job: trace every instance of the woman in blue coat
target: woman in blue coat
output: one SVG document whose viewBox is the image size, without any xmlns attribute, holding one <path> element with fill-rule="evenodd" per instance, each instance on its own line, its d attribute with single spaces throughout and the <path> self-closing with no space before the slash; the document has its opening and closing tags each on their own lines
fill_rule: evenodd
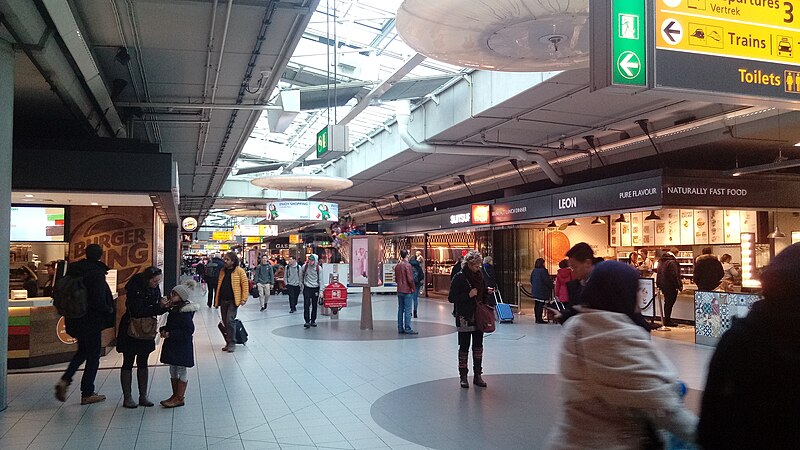
<svg viewBox="0 0 800 450">
<path fill-rule="evenodd" d="M 162 406 L 169 408 L 183 406 L 188 379 L 187 374 L 187 368 L 194 366 L 193 340 L 192 336 L 195 328 L 193 322 L 194 313 L 199 310 L 199 305 L 189 301 L 190 295 L 196 284 L 193 280 L 188 280 L 184 284 L 176 286 L 170 294 L 170 308 L 166 324 L 158 330 L 164 341 L 161 354 L 160 361 L 169 365 L 173 396 L 160 402 Z"/>
<path fill-rule="evenodd" d="M 531 282 L 531 292 L 534 298 L 534 305 L 535 321 L 537 324 L 544 323 L 543 316 L 543 310 L 545 302 L 549 302 L 552 296 L 553 282 L 546 267 L 544 259 L 540 258 L 535 261 L 534 269 L 532 270 L 530 278 Z"/>
</svg>

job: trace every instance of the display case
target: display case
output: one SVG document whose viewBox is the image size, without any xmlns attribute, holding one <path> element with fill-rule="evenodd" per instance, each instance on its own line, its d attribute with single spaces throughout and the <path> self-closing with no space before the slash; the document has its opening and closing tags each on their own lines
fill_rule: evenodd
<svg viewBox="0 0 800 450">
<path fill-rule="evenodd" d="M 691 279 L 693 278 L 694 258 L 692 251 L 679 251 L 676 257 L 680 267 L 680 274 L 682 278 Z"/>
</svg>

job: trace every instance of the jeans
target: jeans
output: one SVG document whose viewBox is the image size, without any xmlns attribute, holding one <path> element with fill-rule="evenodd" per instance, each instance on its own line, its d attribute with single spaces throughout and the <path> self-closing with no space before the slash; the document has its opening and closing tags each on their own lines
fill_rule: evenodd
<svg viewBox="0 0 800 450">
<path fill-rule="evenodd" d="M 170 379 L 178 379 L 184 382 L 188 382 L 187 371 L 187 367 L 174 365 L 170 365 L 169 367 Z"/>
<path fill-rule="evenodd" d="M 398 312 L 397 319 L 398 331 L 412 331 L 411 324 L 412 313 L 413 293 L 398 293 Z"/>
<path fill-rule="evenodd" d="M 291 311 L 296 311 L 297 306 L 300 293 L 300 286 L 290 285 L 286 286 L 289 299 L 289 305 Z"/>
<path fill-rule="evenodd" d="M 70 382 L 80 365 L 85 361 L 85 368 L 81 380 L 81 392 L 83 397 L 91 395 L 95 392 L 95 388 L 94 383 L 99 366 L 99 361 L 101 350 L 101 331 L 83 334 L 81 337 L 76 337 L 77 341 L 78 349 L 69 364 L 61 379 Z"/>
<path fill-rule="evenodd" d="M 312 287 L 304 286 L 303 290 L 304 302 L 304 317 L 305 323 L 315 323 L 317 315 L 317 306 L 319 294 L 319 287 Z M 311 311 L 309 314 L 309 307 L 311 307 Z"/>
<path fill-rule="evenodd" d="M 418 308 L 418 305 L 419 295 L 421 287 L 416 287 L 413 293 L 412 292 L 413 306 L 413 311 L 417 312 Z"/>
<path fill-rule="evenodd" d="M 220 305 L 223 324 L 225 325 L 226 333 L 225 337 L 227 346 L 235 346 L 235 321 L 238 309 L 233 301 L 228 303 L 224 303 Z"/>
<path fill-rule="evenodd" d="M 217 286 L 214 280 L 209 279 L 206 283 L 207 285 L 207 306 L 211 308 L 214 304 L 214 299 L 215 291 Z"/>
<path fill-rule="evenodd" d="M 266 308 L 269 299 L 271 288 L 271 284 L 256 283 L 259 295 L 259 300 L 261 308 Z"/>
</svg>

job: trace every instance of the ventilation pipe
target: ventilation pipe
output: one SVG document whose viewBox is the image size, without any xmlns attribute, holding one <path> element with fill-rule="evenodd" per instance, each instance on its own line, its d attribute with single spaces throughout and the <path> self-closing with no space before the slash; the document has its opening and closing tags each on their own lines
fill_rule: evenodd
<svg viewBox="0 0 800 450">
<path fill-rule="evenodd" d="M 410 150 L 420 153 L 490 157 L 496 157 L 523 160 L 538 164 L 541 169 L 554 184 L 563 184 L 563 179 L 554 169 L 545 156 L 538 153 L 530 153 L 521 149 L 477 146 L 435 145 L 417 141 L 410 133 L 408 128 L 411 112 L 410 103 L 407 99 L 397 102 L 396 111 L 396 118 L 400 136 Z"/>
</svg>

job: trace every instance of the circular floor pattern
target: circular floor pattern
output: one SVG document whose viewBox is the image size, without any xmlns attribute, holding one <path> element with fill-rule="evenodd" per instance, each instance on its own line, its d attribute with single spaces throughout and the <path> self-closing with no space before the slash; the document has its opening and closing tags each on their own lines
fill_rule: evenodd
<svg viewBox="0 0 800 450">
<path fill-rule="evenodd" d="M 360 330 L 360 320 L 351 320 L 331 319 L 324 317 L 319 319 L 316 328 L 304 328 L 302 323 L 273 330 L 273 334 L 284 337 L 302 339 L 325 340 L 364 341 L 422 338 L 440 336 L 455 333 L 456 330 L 454 326 L 431 322 L 413 321 L 414 329 L 420 333 L 416 335 L 397 334 L 397 321 L 379 320 L 373 320 L 373 330 Z"/>
<path fill-rule="evenodd" d="M 399 437 L 426 447 L 438 449 L 463 449 L 463 442 L 473 442 L 476 448 L 520 448 L 537 449 L 545 446 L 549 431 L 556 421 L 559 407 L 559 377 L 552 374 L 503 374 L 484 376 L 489 388 L 460 388 L 457 377 L 416 384 L 393 391 L 379 398 L 371 407 L 371 416 L 380 426 Z M 687 405 L 696 412 L 701 392 L 690 389 L 687 395 Z"/>
</svg>

